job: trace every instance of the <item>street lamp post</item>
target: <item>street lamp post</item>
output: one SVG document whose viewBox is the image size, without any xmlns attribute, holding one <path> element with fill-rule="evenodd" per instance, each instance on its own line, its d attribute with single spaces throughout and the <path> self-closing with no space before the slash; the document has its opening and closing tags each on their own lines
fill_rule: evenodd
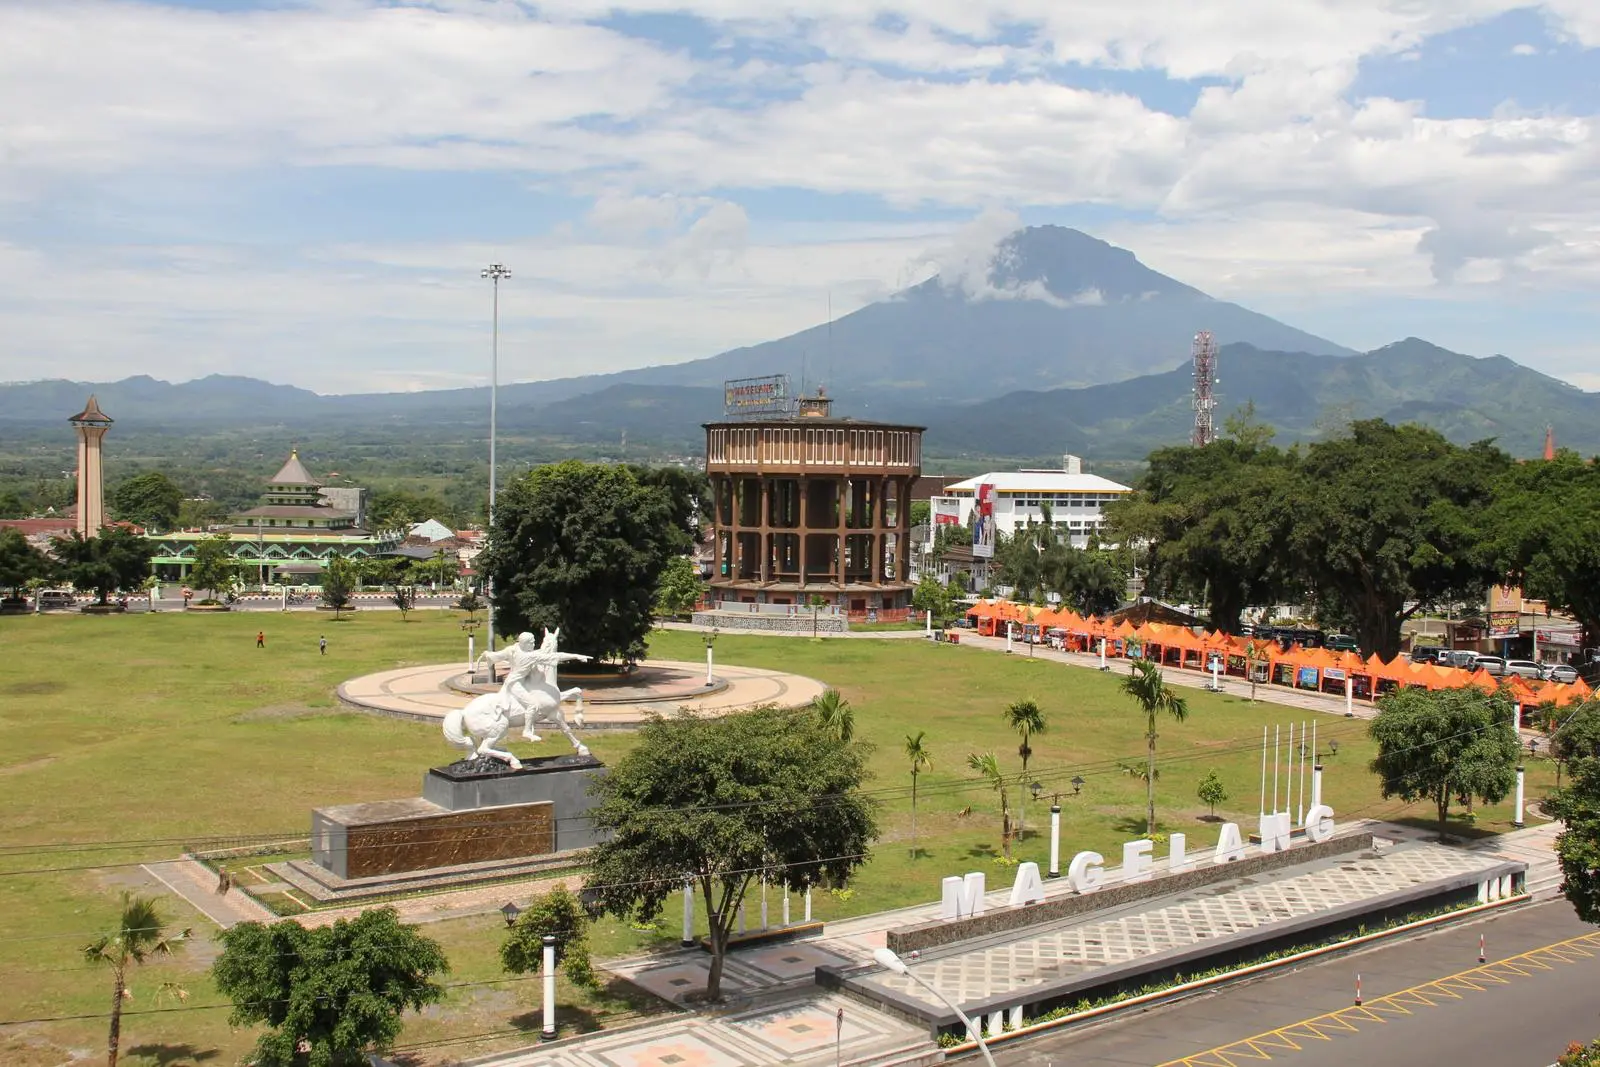
<svg viewBox="0 0 1600 1067">
<path fill-rule="evenodd" d="M 488 519 L 492 530 L 497 492 L 496 467 L 497 418 L 498 356 L 498 289 L 500 281 L 511 277 L 511 271 L 502 264 L 494 263 L 481 270 L 481 277 L 492 281 L 493 293 L 490 417 L 489 434 L 489 492 Z M 495 614 L 492 580 L 485 577 L 485 588 L 487 603 L 487 648 L 493 651 L 496 643 Z"/>
<path fill-rule="evenodd" d="M 882 966 L 909 979 L 929 992 L 953 1011 L 967 1028 L 968 1033 L 972 1035 L 985 1062 L 990 1067 L 996 1066 L 979 1027 L 962 1011 L 960 1007 L 948 998 L 937 988 L 911 972 L 906 964 L 897 954 L 887 947 L 874 950 L 874 959 Z"/>
</svg>

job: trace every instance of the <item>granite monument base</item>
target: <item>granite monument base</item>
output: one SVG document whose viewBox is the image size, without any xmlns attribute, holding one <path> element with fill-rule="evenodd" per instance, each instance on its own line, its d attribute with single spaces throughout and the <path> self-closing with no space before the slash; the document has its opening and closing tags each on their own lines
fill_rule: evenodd
<svg viewBox="0 0 1600 1067">
<path fill-rule="evenodd" d="M 590 846 L 599 839 L 585 817 L 594 803 L 588 787 L 604 766 L 593 757 L 569 755 L 529 760 L 516 772 L 497 760 L 464 761 L 427 771 L 421 797 L 315 809 L 312 818 L 312 856 L 314 864 L 341 879 L 355 879 L 567 852 Z"/>
</svg>

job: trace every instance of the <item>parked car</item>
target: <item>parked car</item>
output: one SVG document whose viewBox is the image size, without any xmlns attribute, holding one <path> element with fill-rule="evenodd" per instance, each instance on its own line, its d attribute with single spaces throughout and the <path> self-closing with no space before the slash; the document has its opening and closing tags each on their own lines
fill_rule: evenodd
<svg viewBox="0 0 1600 1067">
<path fill-rule="evenodd" d="M 1469 650 L 1450 649 L 1441 650 L 1436 660 L 1438 665 L 1468 670 L 1474 669 L 1478 654 Z"/>
<path fill-rule="evenodd" d="M 40 590 L 36 595 L 36 602 L 39 610 L 48 610 L 58 608 L 69 608 L 74 605 L 75 599 L 72 593 L 62 590 Z"/>
<path fill-rule="evenodd" d="M 1342 634 L 1332 634 L 1327 636 L 1325 647 L 1331 651 L 1338 652 L 1359 652 L 1359 644 L 1353 636 Z"/>
<path fill-rule="evenodd" d="M 1478 655 L 1472 669 L 1483 669 L 1492 676 L 1503 677 L 1507 674 L 1507 661 L 1502 657 L 1487 655 Z"/>
<path fill-rule="evenodd" d="M 1416 646 L 1411 651 L 1410 655 L 1412 663 L 1434 663 L 1439 662 L 1441 656 L 1446 650 L 1437 646 Z"/>
<path fill-rule="evenodd" d="M 1505 670 L 1508 675 L 1516 675 L 1533 680 L 1542 680 L 1544 676 L 1544 669 L 1539 663 L 1529 660 L 1507 660 L 1505 664 Z"/>
<path fill-rule="evenodd" d="M 1572 683 L 1577 681 L 1580 675 L 1577 668 L 1569 664 L 1555 664 L 1547 667 L 1545 676 L 1547 680 L 1562 683 Z"/>
</svg>

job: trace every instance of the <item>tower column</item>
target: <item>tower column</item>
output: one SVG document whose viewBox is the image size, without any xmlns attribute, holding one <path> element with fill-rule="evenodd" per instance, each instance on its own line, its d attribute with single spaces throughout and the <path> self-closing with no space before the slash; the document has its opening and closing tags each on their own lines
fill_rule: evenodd
<svg viewBox="0 0 1600 1067">
<path fill-rule="evenodd" d="M 91 395 L 84 410 L 69 419 L 78 436 L 77 459 L 77 502 L 76 531 L 84 537 L 96 536 L 105 523 L 103 504 L 102 440 L 113 421 L 100 410 L 95 396 Z"/>
</svg>

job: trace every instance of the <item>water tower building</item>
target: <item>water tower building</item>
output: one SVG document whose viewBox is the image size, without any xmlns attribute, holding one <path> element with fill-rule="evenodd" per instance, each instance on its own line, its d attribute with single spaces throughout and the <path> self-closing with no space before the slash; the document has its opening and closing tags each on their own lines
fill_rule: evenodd
<svg viewBox="0 0 1600 1067">
<path fill-rule="evenodd" d="M 831 400 L 823 394 L 790 399 L 785 377 L 727 382 L 726 420 L 706 424 L 706 469 L 712 487 L 714 536 L 711 593 L 717 609 L 773 614 L 799 610 L 819 596 L 831 607 L 858 619 L 874 616 L 886 622 L 904 617 L 910 606 L 910 503 L 912 487 L 920 475 L 923 427 L 834 417 Z"/>
</svg>

